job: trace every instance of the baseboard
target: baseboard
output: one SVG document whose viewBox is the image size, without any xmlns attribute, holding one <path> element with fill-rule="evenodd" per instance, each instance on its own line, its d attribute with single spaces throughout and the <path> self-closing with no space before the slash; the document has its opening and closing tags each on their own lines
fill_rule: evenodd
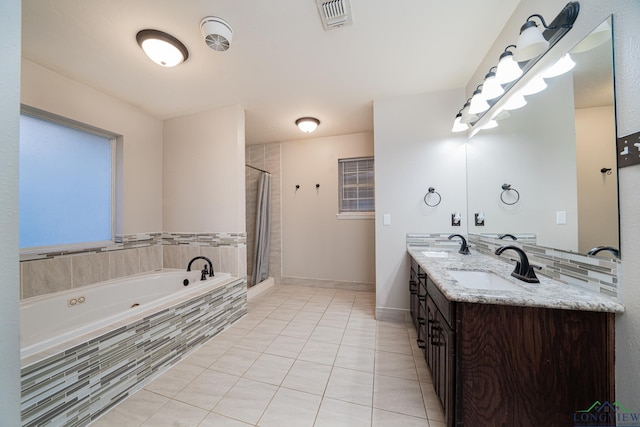
<svg viewBox="0 0 640 427">
<path fill-rule="evenodd" d="M 376 307 L 376 320 L 382 321 L 397 322 L 406 322 L 410 321 L 410 314 L 409 310 L 405 309 L 386 308 L 380 307 Z"/>
<path fill-rule="evenodd" d="M 279 284 L 295 286 L 303 286 L 335 289 L 355 291 L 375 292 L 375 283 L 351 282 L 320 279 L 289 277 L 281 277 Z"/>
<path fill-rule="evenodd" d="M 276 284 L 273 277 L 269 277 L 261 282 L 247 289 L 247 299 L 250 300 L 266 291 Z"/>
</svg>

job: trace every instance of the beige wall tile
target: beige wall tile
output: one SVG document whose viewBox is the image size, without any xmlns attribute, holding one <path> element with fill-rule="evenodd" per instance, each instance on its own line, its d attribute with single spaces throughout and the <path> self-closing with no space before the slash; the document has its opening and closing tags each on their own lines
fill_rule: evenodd
<svg viewBox="0 0 640 427">
<path fill-rule="evenodd" d="M 138 249 L 127 249 L 123 250 L 120 250 L 109 252 L 110 275 L 110 279 L 122 277 L 138 273 L 140 272 L 140 262 Z"/>
<path fill-rule="evenodd" d="M 74 288 L 107 280 L 109 280 L 109 253 L 90 253 L 71 257 L 72 273 L 72 282 Z"/>
<path fill-rule="evenodd" d="M 221 271 L 230 273 L 231 275 L 236 276 L 238 275 L 238 248 L 234 247 L 220 247 L 221 257 Z"/>
<path fill-rule="evenodd" d="M 23 287 L 22 292 L 23 298 L 27 298 L 44 294 L 70 289 L 72 284 L 71 279 L 71 257 L 58 257 L 60 258 L 29 261 L 22 263 L 22 279 Z"/>
<path fill-rule="evenodd" d="M 182 268 L 180 254 L 180 249 L 178 245 L 163 245 L 162 250 L 163 254 L 163 268 Z"/>
<path fill-rule="evenodd" d="M 200 246 L 180 245 L 180 265 L 176 268 L 181 268 L 186 269 L 190 261 L 194 258 L 200 255 Z M 207 262 L 200 260 L 196 260 L 192 265 L 191 270 L 201 270 Z"/>
<path fill-rule="evenodd" d="M 224 271 L 221 268 L 220 251 L 220 247 L 200 247 L 200 254 L 208 258 L 212 261 L 214 268 L 214 272 Z"/>
<path fill-rule="evenodd" d="M 163 259 L 162 246 L 158 245 L 152 246 L 139 248 L 140 264 L 140 272 L 152 271 L 158 269 L 162 268 L 163 264 Z"/>
</svg>

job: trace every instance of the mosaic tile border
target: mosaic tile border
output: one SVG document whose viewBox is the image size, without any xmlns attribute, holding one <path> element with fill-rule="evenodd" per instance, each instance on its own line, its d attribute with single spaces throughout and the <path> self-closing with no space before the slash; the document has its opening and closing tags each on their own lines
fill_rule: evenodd
<svg viewBox="0 0 640 427">
<path fill-rule="evenodd" d="M 211 291 L 159 311 L 90 340 L 21 368 L 22 394 L 22 426 L 27 427 L 45 425 L 85 426 L 125 398 L 142 387 L 156 376 L 179 361 L 189 352 L 195 349 L 242 317 L 246 312 L 246 279 L 236 279 Z"/>
<path fill-rule="evenodd" d="M 492 256 L 504 262 L 511 262 L 507 259 L 495 256 L 494 253 L 497 248 L 506 244 L 513 245 L 522 249 L 526 252 L 531 263 L 542 267 L 540 274 L 568 285 L 579 287 L 586 290 L 617 298 L 618 294 L 618 283 L 621 278 L 621 264 L 619 260 L 589 256 L 536 245 L 521 241 L 503 240 L 487 236 L 469 235 L 468 241 L 478 252 Z M 407 244 L 413 246 L 439 247 L 443 249 L 448 245 L 441 240 L 449 234 L 407 234 Z M 457 248 L 460 244 L 455 242 L 453 248 Z"/>
<path fill-rule="evenodd" d="M 206 247 L 237 247 L 246 245 L 247 239 L 247 234 L 245 233 L 222 232 L 216 233 L 178 233 L 162 232 L 162 245 L 186 245 Z"/>
</svg>

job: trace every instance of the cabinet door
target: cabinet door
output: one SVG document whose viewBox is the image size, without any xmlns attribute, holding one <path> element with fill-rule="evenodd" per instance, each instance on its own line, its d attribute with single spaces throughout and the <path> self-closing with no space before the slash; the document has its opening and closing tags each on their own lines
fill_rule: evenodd
<svg viewBox="0 0 640 427">
<path fill-rule="evenodd" d="M 439 366 L 438 371 L 438 386 L 437 393 L 444 410 L 447 425 L 453 426 L 454 416 L 454 408 L 455 368 L 455 335 L 452 329 L 446 323 L 438 311 L 437 325 L 438 327 L 437 351 L 438 353 L 437 357 Z"/>
<path fill-rule="evenodd" d="M 416 328 L 419 328 L 418 321 L 418 308 L 419 304 L 418 297 L 418 284 L 417 269 L 418 267 L 414 265 L 416 261 L 412 261 L 410 273 L 409 287 L 410 297 L 410 312 L 413 323 Z"/>
<path fill-rule="evenodd" d="M 434 388 L 436 385 L 436 373 L 437 369 L 436 364 L 436 354 L 438 338 L 435 335 L 437 331 L 436 318 L 437 309 L 432 299 L 427 295 L 426 304 L 426 323 L 427 321 L 426 330 L 426 341 L 425 356 L 426 362 L 431 371 L 434 383 Z"/>
</svg>

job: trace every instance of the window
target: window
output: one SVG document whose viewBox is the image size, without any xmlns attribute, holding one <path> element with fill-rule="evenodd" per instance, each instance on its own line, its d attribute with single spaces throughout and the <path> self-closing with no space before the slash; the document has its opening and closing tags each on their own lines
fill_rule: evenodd
<svg viewBox="0 0 640 427">
<path fill-rule="evenodd" d="M 114 211 L 113 201 L 114 163 L 115 137 L 85 126 L 41 112 L 37 113 L 24 107 L 20 119 L 19 178 L 19 192 L 20 248 L 25 248 L 105 241 L 112 240 Z"/>
<path fill-rule="evenodd" d="M 374 212 L 375 207 L 374 190 L 374 160 L 372 156 L 367 158 L 339 159 L 339 213 L 351 213 Z"/>
</svg>

